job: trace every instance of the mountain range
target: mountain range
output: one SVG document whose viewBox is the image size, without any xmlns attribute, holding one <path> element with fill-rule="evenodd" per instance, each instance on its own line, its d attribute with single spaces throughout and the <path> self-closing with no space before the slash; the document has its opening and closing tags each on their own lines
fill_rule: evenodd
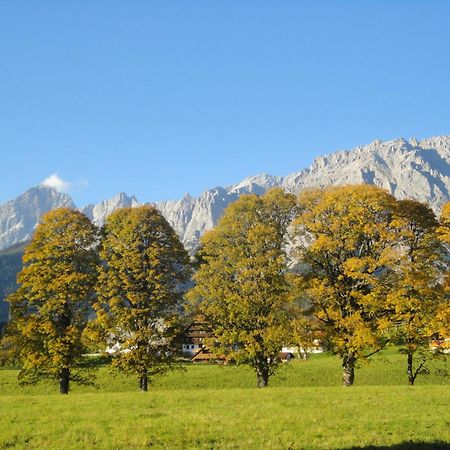
<svg viewBox="0 0 450 450">
<path fill-rule="evenodd" d="M 359 146 L 351 150 L 336 152 L 326 156 L 317 157 L 310 167 L 283 177 L 264 174 L 249 177 L 236 184 L 207 190 L 197 197 L 187 194 L 181 199 L 154 203 L 173 227 L 188 250 L 193 253 L 197 247 L 202 234 L 215 225 L 226 207 L 241 195 L 249 193 L 261 194 L 273 187 L 281 187 L 290 192 L 297 193 L 303 189 L 333 185 L 365 183 L 374 184 L 387 190 L 399 199 L 412 198 L 429 204 L 437 214 L 444 203 L 450 200 L 450 136 L 446 135 L 426 139 L 419 141 L 414 138 L 407 140 L 401 138 L 389 141 L 376 141 L 364 146 Z M 11 257 L 7 249 L 11 247 L 29 240 L 41 215 L 50 210 L 60 207 L 77 208 L 70 196 L 46 186 L 41 185 L 32 188 L 16 198 L 0 206 L 0 259 L 4 250 Z M 120 193 L 110 199 L 84 207 L 80 210 L 98 225 L 102 225 L 109 214 L 117 208 L 135 206 L 140 204 L 136 197 Z M 0 321 L 2 314 L 2 308 L 0 304 Z"/>
<path fill-rule="evenodd" d="M 272 187 L 279 186 L 294 194 L 306 188 L 345 184 L 370 183 L 386 189 L 399 199 L 412 198 L 429 203 L 437 214 L 442 205 L 450 199 L 450 136 L 440 136 L 420 141 L 400 139 L 382 142 L 378 140 L 364 146 L 360 146 L 350 151 L 340 151 L 316 158 L 310 167 L 283 177 L 264 174 L 249 177 L 237 184 L 214 188 L 206 191 L 196 198 L 188 194 L 179 200 L 158 202 L 153 204 L 159 209 L 176 231 L 187 249 L 194 251 L 202 234 L 215 225 L 226 207 L 242 194 L 251 193 L 261 194 Z M 41 215 L 49 210 L 61 207 L 77 208 L 68 194 L 58 192 L 52 188 L 41 185 L 30 189 L 16 198 L 0 206 L 0 250 L 29 239 Z M 135 206 L 140 204 L 136 197 L 120 193 L 115 196 L 98 204 L 86 206 L 80 210 L 98 225 L 102 225 L 109 214 L 117 208 Z"/>
</svg>

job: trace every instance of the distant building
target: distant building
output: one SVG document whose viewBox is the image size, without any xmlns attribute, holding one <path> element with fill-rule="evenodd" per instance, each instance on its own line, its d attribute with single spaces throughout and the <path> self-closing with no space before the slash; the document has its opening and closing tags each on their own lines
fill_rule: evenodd
<svg viewBox="0 0 450 450">
<path fill-rule="evenodd" d="M 197 315 L 193 321 L 185 330 L 181 339 L 181 348 L 182 352 L 185 356 L 190 358 L 192 362 L 196 363 L 205 362 L 218 362 L 223 363 L 227 362 L 227 358 L 223 355 L 219 355 L 211 351 L 208 345 L 207 341 L 213 340 L 215 336 L 209 324 L 203 315 Z"/>
<path fill-rule="evenodd" d="M 443 353 L 447 354 L 450 353 L 450 339 L 446 337 L 446 339 L 435 340 L 431 341 L 429 346 L 431 351 L 435 353 Z"/>
<path fill-rule="evenodd" d="M 324 351 L 322 345 L 321 340 L 319 339 L 314 339 L 313 344 L 310 348 L 304 348 L 296 346 L 284 347 L 282 348 L 281 352 L 284 353 L 290 353 L 298 357 L 299 358 L 305 359 L 307 354 L 317 353 L 321 353 Z"/>
<path fill-rule="evenodd" d="M 202 315 L 200 315 L 195 317 L 193 321 L 184 331 L 182 336 L 181 345 L 181 349 L 183 354 L 190 356 L 194 355 L 205 346 L 205 341 L 208 339 L 214 338 L 214 333 L 213 333 L 209 324 Z"/>
</svg>

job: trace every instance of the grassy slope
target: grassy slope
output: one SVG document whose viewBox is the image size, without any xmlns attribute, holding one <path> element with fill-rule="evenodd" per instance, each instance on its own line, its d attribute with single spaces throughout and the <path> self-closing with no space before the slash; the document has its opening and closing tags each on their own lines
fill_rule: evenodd
<svg viewBox="0 0 450 450">
<path fill-rule="evenodd" d="M 384 356 L 376 358 L 373 363 L 357 371 L 356 387 L 346 389 L 339 386 L 340 372 L 339 359 L 319 354 L 306 363 L 297 362 L 286 367 L 271 382 L 271 388 L 264 390 L 253 389 L 255 375 L 246 367 L 191 366 L 184 372 L 176 372 L 158 380 L 147 395 L 135 391 L 136 380 L 120 376 L 112 378 L 104 368 L 99 373 L 100 390 L 76 387 L 68 397 L 53 394 L 55 387 L 48 384 L 19 389 L 15 380 L 16 371 L 0 370 L 0 448 L 40 448 L 69 449 L 74 448 L 260 448 L 274 449 L 301 448 L 342 448 L 402 445 L 394 448 L 445 448 L 444 442 L 450 443 L 450 398 L 449 379 L 432 375 L 419 379 L 416 387 L 406 386 L 405 367 L 399 364 L 404 358 L 390 351 Z M 442 442 L 433 446 L 425 445 L 412 447 L 411 441 L 425 443 Z"/>
</svg>

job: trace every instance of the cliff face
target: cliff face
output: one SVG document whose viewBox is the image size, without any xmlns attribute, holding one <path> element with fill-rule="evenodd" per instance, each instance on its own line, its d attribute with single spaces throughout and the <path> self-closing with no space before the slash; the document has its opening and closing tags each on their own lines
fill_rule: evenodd
<svg viewBox="0 0 450 450">
<path fill-rule="evenodd" d="M 110 199 L 103 201 L 96 205 L 90 204 L 80 210 L 96 224 L 96 225 L 101 226 L 105 223 L 106 218 L 114 211 L 119 208 L 134 207 L 139 205 L 139 204 L 135 196 L 131 196 L 131 197 L 124 193 L 119 193 Z"/>
<path fill-rule="evenodd" d="M 336 152 L 328 156 L 316 158 L 314 162 L 310 168 L 285 177 L 283 185 L 286 189 L 296 192 L 306 187 L 323 187 L 329 185 L 364 183 L 374 184 L 389 191 L 398 198 L 414 198 L 430 204 L 433 208 L 437 212 L 445 202 L 449 200 L 450 192 L 450 136 L 442 136 L 418 142 L 415 138 L 409 141 L 402 139 L 386 142 L 376 141 L 366 146 L 356 148 L 351 151 Z"/>
</svg>

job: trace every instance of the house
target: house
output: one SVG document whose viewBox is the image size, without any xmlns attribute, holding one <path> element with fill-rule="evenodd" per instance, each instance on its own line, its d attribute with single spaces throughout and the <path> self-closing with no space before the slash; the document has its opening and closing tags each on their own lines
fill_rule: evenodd
<svg viewBox="0 0 450 450">
<path fill-rule="evenodd" d="M 315 339 L 313 340 L 313 344 L 312 346 L 308 348 L 304 348 L 297 346 L 283 347 L 281 351 L 283 353 L 290 353 L 296 355 L 298 358 L 305 359 L 306 355 L 313 353 L 321 353 L 324 351 L 322 345 L 322 343 L 320 339 Z"/>
<path fill-rule="evenodd" d="M 227 359 L 222 355 L 219 355 L 212 353 L 207 342 L 214 339 L 214 334 L 212 331 L 211 327 L 203 315 L 199 315 L 194 318 L 192 323 L 186 328 L 181 337 L 181 350 L 183 354 L 191 359 L 191 361 L 196 363 L 203 362 L 226 362 Z"/>
<path fill-rule="evenodd" d="M 207 339 L 214 338 L 214 335 L 209 324 L 202 315 L 197 315 L 188 327 L 184 331 L 181 338 L 181 347 L 182 353 L 188 356 L 192 356 L 198 353 L 205 345 Z"/>
</svg>

